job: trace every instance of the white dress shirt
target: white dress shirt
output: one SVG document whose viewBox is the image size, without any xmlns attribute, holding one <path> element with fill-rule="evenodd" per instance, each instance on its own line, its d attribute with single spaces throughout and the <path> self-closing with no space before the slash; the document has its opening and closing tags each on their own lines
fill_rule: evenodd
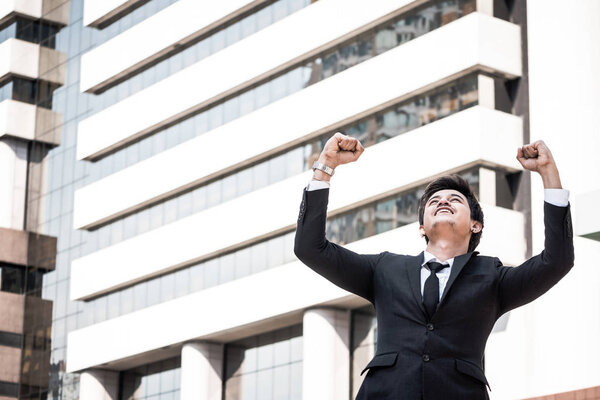
<svg viewBox="0 0 600 400">
<path fill-rule="evenodd" d="M 421 293 L 423 296 L 424 287 L 426 279 L 430 276 L 431 272 L 426 265 L 426 263 L 433 260 L 442 264 L 449 264 L 449 267 L 443 269 L 436 273 L 439 280 L 439 292 L 440 300 L 450 275 L 454 258 L 449 259 L 444 262 L 439 261 L 434 255 L 424 250 L 424 259 L 422 263 L 421 274 Z M 556 206 L 565 207 L 568 205 L 569 191 L 565 189 L 551 188 L 544 188 L 544 201 Z M 311 180 L 306 187 L 308 191 L 330 188 L 329 182 L 315 180 Z"/>
</svg>

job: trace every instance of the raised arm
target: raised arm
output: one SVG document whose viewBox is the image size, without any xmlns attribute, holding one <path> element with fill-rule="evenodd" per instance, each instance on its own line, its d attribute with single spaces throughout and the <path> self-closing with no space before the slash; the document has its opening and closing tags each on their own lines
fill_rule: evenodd
<svg viewBox="0 0 600 400">
<path fill-rule="evenodd" d="M 373 302 L 372 284 L 374 269 L 381 255 L 366 255 L 358 254 L 336 244 L 329 242 L 325 236 L 326 219 L 329 188 L 308 191 L 305 187 L 303 195 L 297 226 L 294 251 L 297 257 L 306 265 L 333 283 L 342 288 Z M 337 132 L 326 144 L 319 158 L 320 162 L 334 169 L 339 165 L 355 161 L 360 157 L 364 149 L 358 140 Z M 329 182 L 331 176 L 316 169 L 312 179 Z"/>
<path fill-rule="evenodd" d="M 500 277 L 499 285 L 501 308 L 501 314 L 532 301 L 546 292 L 568 273 L 574 264 L 574 256 L 572 226 L 569 204 L 551 204 L 546 197 L 544 204 L 544 215 L 545 237 L 544 250 L 518 267 L 504 267 L 497 259 Z M 541 175 L 545 190 L 557 190 L 562 189 L 558 168 L 550 151 L 543 141 L 537 141 L 518 149 L 517 158 L 526 170 L 537 172 Z"/>
</svg>

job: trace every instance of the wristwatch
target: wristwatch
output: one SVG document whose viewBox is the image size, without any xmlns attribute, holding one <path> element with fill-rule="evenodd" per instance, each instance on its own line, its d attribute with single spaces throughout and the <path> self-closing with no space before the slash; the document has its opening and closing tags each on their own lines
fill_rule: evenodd
<svg viewBox="0 0 600 400">
<path fill-rule="evenodd" d="M 317 161 L 315 161 L 312 167 L 313 171 L 316 169 L 320 170 L 331 176 L 334 174 L 334 169 L 324 164 Z"/>
</svg>

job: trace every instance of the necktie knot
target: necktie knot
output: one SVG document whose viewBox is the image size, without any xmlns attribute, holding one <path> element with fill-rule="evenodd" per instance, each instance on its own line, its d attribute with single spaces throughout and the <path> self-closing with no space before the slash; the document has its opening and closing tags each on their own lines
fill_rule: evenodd
<svg viewBox="0 0 600 400">
<path fill-rule="evenodd" d="M 449 267 L 449 264 L 442 264 L 438 262 L 431 261 L 427 263 L 427 264 L 430 270 L 434 273 L 436 273 L 447 267 Z"/>
</svg>

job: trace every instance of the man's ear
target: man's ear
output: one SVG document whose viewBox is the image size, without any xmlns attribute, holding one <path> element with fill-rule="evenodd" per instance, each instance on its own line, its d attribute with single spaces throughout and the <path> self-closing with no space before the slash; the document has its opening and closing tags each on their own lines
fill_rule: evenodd
<svg viewBox="0 0 600 400">
<path fill-rule="evenodd" d="M 473 220 L 471 220 L 471 232 L 475 234 L 481 232 L 481 231 L 483 227 L 481 223 L 477 221 Z"/>
<path fill-rule="evenodd" d="M 423 237 L 426 235 L 425 230 L 423 225 L 420 225 L 419 230 L 419 232 L 422 238 Z"/>
</svg>

